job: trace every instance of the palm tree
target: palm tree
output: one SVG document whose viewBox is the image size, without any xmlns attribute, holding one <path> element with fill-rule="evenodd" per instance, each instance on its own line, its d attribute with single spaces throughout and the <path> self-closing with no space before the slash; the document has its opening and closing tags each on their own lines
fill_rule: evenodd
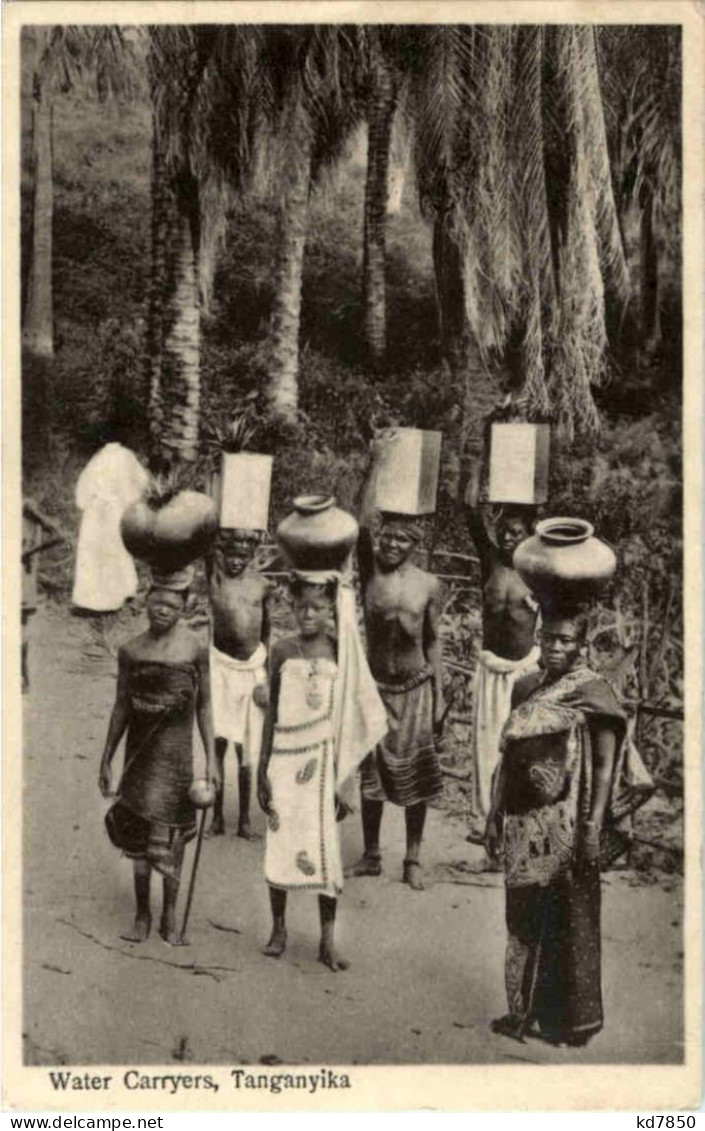
<svg viewBox="0 0 705 1131">
<path fill-rule="evenodd" d="M 396 56 L 400 33 L 395 27 L 374 26 L 364 28 L 367 81 L 367 113 L 368 149 L 364 212 L 363 251 L 363 327 L 365 344 L 371 365 L 378 367 L 384 358 L 386 346 L 386 301 L 385 282 L 386 260 L 386 229 L 389 199 L 389 171 L 393 121 L 398 99 L 400 72 Z"/>
<path fill-rule="evenodd" d="M 306 241 L 310 195 L 323 171 L 338 159 L 351 132 L 360 119 L 359 78 L 359 32 L 357 28 L 318 25 L 267 26 L 263 29 L 264 43 L 260 66 L 265 85 L 259 93 L 269 122 L 269 152 L 272 181 L 278 185 L 275 290 L 271 319 L 268 399 L 272 415 L 290 423 L 296 420 L 298 403 L 299 334 L 303 264 Z"/>
<path fill-rule="evenodd" d="M 32 143 L 30 170 L 32 205 L 30 245 L 23 324 L 23 344 L 31 358 L 50 359 L 54 353 L 54 325 L 52 279 L 53 239 L 53 144 L 52 139 L 53 105 L 56 94 L 69 92 L 79 81 L 89 78 L 95 81 L 102 98 L 120 96 L 132 89 L 134 74 L 132 54 L 124 29 L 113 27 L 39 26 L 22 30 L 22 53 L 31 72 Z"/>
<path fill-rule="evenodd" d="M 590 431 L 598 424 L 590 388 L 601 379 L 607 363 L 606 294 L 624 306 L 629 297 L 629 281 L 612 185 L 594 34 L 590 27 L 445 26 L 413 29 L 412 99 L 417 173 L 422 209 L 434 222 L 434 258 L 444 344 L 452 373 L 467 382 L 476 370 L 478 357 L 486 368 L 522 385 L 531 414 L 552 412 L 569 435 L 575 426 Z"/>
<path fill-rule="evenodd" d="M 655 352 L 662 340 L 663 279 L 668 259 L 680 245 L 681 141 L 680 132 L 681 72 L 680 57 L 681 33 L 678 27 L 611 27 L 598 29 L 598 55 L 604 90 L 609 144 L 620 217 L 624 226 L 634 213 L 638 223 L 639 300 L 639 337 L 648 356 Z M 677 274 L 679 265 L 677 261 L 671 265 Z"/>
</svg>

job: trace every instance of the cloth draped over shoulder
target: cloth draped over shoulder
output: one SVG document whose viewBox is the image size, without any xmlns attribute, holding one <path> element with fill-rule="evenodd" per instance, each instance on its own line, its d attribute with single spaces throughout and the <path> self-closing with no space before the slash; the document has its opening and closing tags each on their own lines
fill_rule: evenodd
<svg viewBox="0 0 705 1131">
<path fill-rule="evenodd" d="M 628 735 L 627 720 L 607 680 L 581 666 L 552 683 L 541 678 L 529 696 L 512 711 L 502 734 L 502 757 L 496 801 L 503 816 L 507 941 L 505 979 L 509 1014 L 503 1021 L 503 1031 L 519 1036 L 534 1023 L 548 1039 L 582 1043 L 602 1028 L 600 905 L 601 901 L 599 867 L 580 859 L 577 851 L 581 826 L 589 817 L 594 775 L 590 727 L 599 722 L 615 731 L 617 749 L 602 837 L 602 862 L 606 865 L 624 852 L 628 842 L 619 833 L 618 822 L 650 796 L 654 786 Z"/>
<path fill-rule="evenodd" d="M 135 595 L 137 588 L 137 575 L 133 560 L 123 544 L 120 532 L 120 521 L 125 509 L 139 498 L 148 483 L 148 474 L 131 451 L 118 443 L 108 443 L 90 460 L 78 478 L 75 494 L 76 506 L 83 512 L 79 533 L 72 600 L 77 607 L 99 612 L 118 610 L 127 598 Z"/>
<path fill-rule="evenodd" d="M 147 858 L 154 867 L 169 876 L 177 876 L 185 844 L 196 834 L 196 813 L 188 794 L 193 778 L 193 729 L 198 678 L 197 670 L 194 664 L 131 661 L 128 676 L 130 711 L 125 749 L 125 764 L 118 791 L 118 800 L 106 816 L 107 829 L 113 843 L 131 858 Z"/>
<path fill-rule="evenodd" d="M 360 636 L 356 613 L 354 590 L 349 575 L 336 571 L 297 571 L 297 576 L 313 584 L 324 584 L 329 581 L 336 583 L 337 660 L 339 692 L 335 725 L 336 769 L 338 789 L 349 781 L 367 754 L 387 734 L 388 726 L 386 710 L 375 681 L 371 674 Z"/>
</svg>

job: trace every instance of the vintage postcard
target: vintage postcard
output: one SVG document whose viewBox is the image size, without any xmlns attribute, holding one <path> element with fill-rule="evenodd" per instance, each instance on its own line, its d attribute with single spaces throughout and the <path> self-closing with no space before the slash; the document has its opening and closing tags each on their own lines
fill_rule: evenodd
<svg viewBox="0 0 705 1131">
<path fill-rule="evenodd" d="M 3 9 L 4 261 L 3 1108 L 16 1111 L 692 1110 L 701 1104 L 702 147 L 703 13 L 694 3 L 73 3 L 21 0 Z"/>
</svg>

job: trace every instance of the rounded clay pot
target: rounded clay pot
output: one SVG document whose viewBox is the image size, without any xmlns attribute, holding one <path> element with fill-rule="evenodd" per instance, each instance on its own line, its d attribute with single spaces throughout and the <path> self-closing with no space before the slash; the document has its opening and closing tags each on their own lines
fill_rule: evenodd
<svg viewBox="0 0 705 1131">
<path fill-rule="evenodd" d="M 357 538 L 358 524 L 352 515 L 336 506 L 336 501 L 333 496 L 311 495 L 294 498 L 294 511 L 281 522 L 277 529 L 277 537 L 293 567 L 299 569 L 322 570 L 341 570 Z"/>
<path fill-rule="evenodd" d="M 215 790 L 212 784 L 204 779 L 197 779 L 192 782 L 188 792 L 189 798 L 193 805 L 198 808 L 208 808 L 214 804 L 215 796 Z"/>
<path fill-rule="evenodd" d="M 182 569 L 207 551 L 215 535 L 218 525 L 216 505 L 210 497 L 200 492 L 185 490 L 177 494 L 161 507 L 154 507 L 142 498 L 127 508 L 121 519 L 121 535 L 127 551 L 164 573 Z"/>
<path fill-rule="evenodd" d="M 579 602 L 594 596 L 601 591 L 614 575 L 617 562 L 613 550 L 594 535 L 594 527 L 588 522 L 579 518 L 555 517 L 538 522 L 534 535 L 521 543 L 514 552 L 513 565 L 526 584 L 540 600 L 552 602 Z"/>
</svg>

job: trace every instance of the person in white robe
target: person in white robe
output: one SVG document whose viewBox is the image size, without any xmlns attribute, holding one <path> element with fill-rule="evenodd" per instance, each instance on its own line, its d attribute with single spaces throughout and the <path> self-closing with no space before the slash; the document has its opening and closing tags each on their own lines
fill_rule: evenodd
<svg viewBox="0 0 705 1131">
<path fill-rule="evenodd" d="M 75 608 L 98 613 L 117 611 L 137 592 L 138 579 L 133 559 L 124 546 L 120 532 L 120 521 L 125 509 L 139 498 L 148 483 L 148 474 L 132 451 L 117 442 L 109 442 L 94 455 L 78 477 L 75 494 L 76 504 L 82 515 L 78 540 L 72 601 Z"/>
</svg>

